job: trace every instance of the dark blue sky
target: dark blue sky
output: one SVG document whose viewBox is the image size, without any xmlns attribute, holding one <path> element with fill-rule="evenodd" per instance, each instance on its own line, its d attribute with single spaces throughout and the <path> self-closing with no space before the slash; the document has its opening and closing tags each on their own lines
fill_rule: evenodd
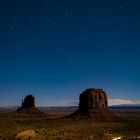
<svg viewBox="0 0 140 140">
<path fill-rule="evenodd" d="M 109 94 L 109 98 L 115 98 L 131 100 L 140 100 L 140 0 L 47 0 L 1 0 L 0 3 L 0 82 L 0 105 L 16 105 L 20 103 L 22 97 L 30 93 L 36 96 L 38 105 L 58 105 L 60 101 L 71 100 L 75 100 L 79 98 L 79 93 L 83 91 L 85 88 L 94 87 L 102 88 Z"/>
</svg>

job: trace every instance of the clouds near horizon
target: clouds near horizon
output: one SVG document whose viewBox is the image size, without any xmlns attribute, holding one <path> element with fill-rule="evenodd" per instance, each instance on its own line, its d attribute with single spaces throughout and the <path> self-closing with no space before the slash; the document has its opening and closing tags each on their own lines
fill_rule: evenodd
<svg viewBox="0 0 140 140">
<path fill-rule="evenodd" d="M 133 105 L 140 104 L 140 100 L 135 100 L 121 99 L 117 98 L 119 99 L 115 98 L 117 99 L 113 98 L 115 99 L 108 99 L 108 104 L 109 106 L 116 105 L 129 105 L 127 104 Z M 78 100 L 68 100 L 64 101 L 58 102 L 58 106 L 78 106 L 79 102 Z"/>
</svg>

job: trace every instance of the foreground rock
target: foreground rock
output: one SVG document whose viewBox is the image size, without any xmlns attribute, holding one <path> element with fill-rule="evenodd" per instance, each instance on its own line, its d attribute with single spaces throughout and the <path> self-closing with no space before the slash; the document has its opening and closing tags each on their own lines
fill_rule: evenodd
<svg viewBox="0 0 140 140">
<path fill-rule="evenodd" d="M 109 110 L 108 109 L 108 104 L 107 95 L 102 89 L 98 89 L 92 88 L 91 89 L 87 89 L 82 93 L 80 95 L 79 109 L 77 111 L 67 117 L 78 118 L 89 118 L 97 120 L 115 120 L 117 118 L 115 114 Z"/>
<path fill-rule="evenodd" d="M 24 131 L 20 133 L 17 134 L 15 138 L 15 140 L 25 140 L 36 139 L 37 135 L 36 137 L 36 133 L 35 130 L 28 130 Z"/>
<path fill-rule="evenodd" d="M 22 99 L 22 104 L 20 108 L 16 110 L 15 115 L 15 117 L 24 117 L 22 118 L 27 117 L 44 117 L 47 115 L 35 107 L 35 99 L 33 95 L 28 95 L 28 97 L 27 95 L 23 101 Z"/>
</svg>

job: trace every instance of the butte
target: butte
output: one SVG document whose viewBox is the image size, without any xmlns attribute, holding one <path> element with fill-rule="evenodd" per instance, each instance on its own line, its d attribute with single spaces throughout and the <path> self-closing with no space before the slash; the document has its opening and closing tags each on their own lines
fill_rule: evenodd
<svg viewBox="0 0 140 140">
<path fill-rule="evenodd" d="M 33 95 L 29 95 L 25 97 L 23 101 L 22 99 L 22 104 L 20 108 L 18 108 L 15 112 L 15 117 L 24 117 L 22 118 L 27 117 L 44 117 L 47 115 L 41 111 L 37 108 L 35 106 L 35 99 Z"/>
<path fill-rule="evenodd" d="M 102 89 L 94 88 L 89 88 L 91 89 L 87 89 L 82 93 L 80 94 L 79 103 L 79 109 L 73 113 L 68 116 L 68 118 L 80 118 L 86 119 L 101 120 L 112 121 L 117 119 L 117 116 L 112 112 L 108 109 L 108 103 L 107 94 Z"/>
</svg>

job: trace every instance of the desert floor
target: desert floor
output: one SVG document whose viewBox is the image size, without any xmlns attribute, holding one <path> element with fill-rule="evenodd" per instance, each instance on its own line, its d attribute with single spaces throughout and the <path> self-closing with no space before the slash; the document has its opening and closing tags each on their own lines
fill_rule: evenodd
<svg viewBox="0 0 140 140">
<path fill-rule="evenodd" d="M 120 111 L 116 109 L 115 113 L 123 119 L 113 122 L 97 121 L 89 120 L 67 119 L 62 117 L 66 116 L 72 112 L 72 111 L 63 108 L 63 109 L 48 109 L 43 108 L 42 110 L 46 112 L 49 116 L 45 118 L 14 118 L 13 115 L 13 110 L 5 109 L 1 109 L 0 112 L 0 140 L 12 140 L 16 139 L 20 140 L 21 139 L 17 136 L 22 136 L 22 132 L 29 133 L 29 138 L 23 137 L 26 139 L 47 140 L 111 140 L 115 138 L 120 138 L 126 140 L 135 140 L 140 139 L 140 109 L 136 110 L 129 109 Z"/>
</svg>

